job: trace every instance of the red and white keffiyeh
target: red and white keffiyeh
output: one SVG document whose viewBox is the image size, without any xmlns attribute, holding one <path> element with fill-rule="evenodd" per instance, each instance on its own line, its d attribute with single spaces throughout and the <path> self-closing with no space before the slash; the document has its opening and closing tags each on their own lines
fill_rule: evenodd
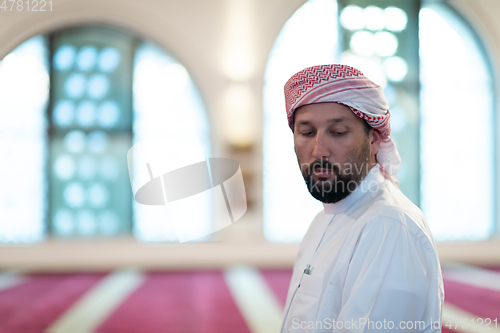
<svg viewBox="0 0 500 333">
<path fill-rule="evenodd" d="M 382 135 L 382 142 L 377 156 L 377 160 L 385 177 L 391 180 L 394 184 L 398 185 L 397 174 L 401 165 L 401 160 L 394 141 L 389 136 L 391 131 L 389 106 L 381 87 L 370 80 L 360 71 L 350 66 L 338 64 L 330 64 L 305 68 L 292 76 L 287 82 L 284 89 L 288 122 L 293 132 L 293 115 L 296 109 L 304 105 L 327 102 L 334 102 L 348 106 L 358 117 L 365 119 L 370 126 L 380 131 Z"/>
</svg>

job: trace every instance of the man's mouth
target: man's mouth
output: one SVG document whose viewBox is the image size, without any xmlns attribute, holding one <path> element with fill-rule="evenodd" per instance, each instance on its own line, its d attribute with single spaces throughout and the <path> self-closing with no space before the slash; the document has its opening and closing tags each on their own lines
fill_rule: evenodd
<svg viewBox="0 0 500 333">
<path fill-rule="evenodd" d="M 333 170 L 329 168 L 315 168 L 313 172 L 313 174 L 319 177 L 326 177 L 330 176 L 334 174 Z"/>
</svg>

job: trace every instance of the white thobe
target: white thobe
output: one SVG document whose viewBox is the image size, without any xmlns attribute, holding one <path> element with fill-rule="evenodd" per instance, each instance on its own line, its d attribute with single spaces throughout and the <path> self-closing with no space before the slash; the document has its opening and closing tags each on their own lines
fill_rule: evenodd
<svg viewBox="0 0 500 333">
<path fill-rule="evenodd" d="M 333 204 L 324 204 L 324 209 L 315 217 L 301 243 L 294 267 L 285 307 L 281 332 L 441 332 L 441 319 L 444 293 L 441 269 L 434 240 L 421 210 L 415 205 L 391 182 L 384 178 L 377 163 L 352 193 L 342 200 Z"/>
</svg>

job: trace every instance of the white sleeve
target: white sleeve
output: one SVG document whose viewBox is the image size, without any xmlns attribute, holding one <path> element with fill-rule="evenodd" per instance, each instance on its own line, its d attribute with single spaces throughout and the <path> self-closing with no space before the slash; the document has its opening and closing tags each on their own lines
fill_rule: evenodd
<svg viewBox="0 0 500 333">
<path fill-rule="evenodd" d="M 343 329 L 334 328 L 334 332 L 432 332 L 431 323 L 425 322 L 416 325 L 415 321 L 422 321 L 426 305 L 427 283 L 426 284 L 427 264 L 426 255 L 416 238 L 400 221 L 387 217 L 378 217 L 366 224 L 358 240 L 350 262 L 342 295 L 342 307 L 337 321 L 342 323 Z M 410 320 L 412 324 L 406 324 Z M 355 327 L 349 327 L 356 323 Z"/>
</svg>

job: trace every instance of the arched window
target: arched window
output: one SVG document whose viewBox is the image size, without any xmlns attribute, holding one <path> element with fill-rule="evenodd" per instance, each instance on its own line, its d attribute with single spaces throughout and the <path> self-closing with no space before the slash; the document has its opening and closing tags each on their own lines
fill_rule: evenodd
<svg viewBox="0 0 500 333">
<path fill-rule="evenodd" d="M 135 143 L 149 135 L 158 135 L 169 140 L 157 143 L 156 153 L 168 152 L 166 158 L 181 161 L 186 152 L 194 152 L 194 148 L 200 141 L 206 158 L 211 153 L 209 125 L 206 112 L 201 98 L 188 72 L 182 65 L 160 48 L 150 43 L 142 43 L 136 50 L 134 62 L 134 112 L 133 131 Z M 165 206 L 146 206 L 134 202 L 134 234 L 138 239 L 150 241 L 177 241 L 177 232 L 174 224 L 166 221 L 168 217 Z M 197 206 L 194 212 L 196 216 L 191 216 L 191 225 L 195 225 L 198 232 L 205 230 L 206 235 L 210 234 L 211 212 L 211 206 L 209 201 L 204 201 L 203 206 Z M 188 132 L 185 127 L 193 127 L 197 133 Z M 140 161 L 136 160 L 135 163 L 138 170 Z M 156 177 L 158 171 L 152 167 Z M 161 135 L 167 131 L 169 135 Z"/>
<path fill-rule="evenodd" d="M 309 195 L 299 171 L 293 147 L 293 135 L 287 126 L 283 94 L 284 83 L 291 75 L 307 66 L 328 63 L 343 63 L 357 67 L 374 81 L 383 86 L 391 109 L 392 136 L 396 142 L 402 158 L 402 168 L 398 175 L 402 191 L 424 211 L 436 240 L 484 239 L 492 235 L 494 223 L 494 132 L 494 106 L 491 67 L 478 38 L 460 16 L 444 4 L 425 5 L 419 10 L 415 2 L 387 1 L 382 8 L 378 2 L 333 0 L 309 0 L 286 23 L 279 35 L 270 54 L 266 70 L 264 94 L 264 229 L 267 240 L 279 242 L 295 242 L 301 239 L 314 215 L 323 207 Z M 471 195 L 478 201 L 471 204 Z M 475 119 L 469 119 L 472 111 Z M 466 126 L 468 135 L 463 135 Z M 297 165 L 296 171 L 290 166 Z"/>
<path fill-rule="evenodd" d="M 270 55 L 265 74 L 264 99 L 264 128 L 263 153 L 264 165 L 263 176 L 264 232 L 266 238 L 272 241 L 283 242 L 292 242 L 299 241 L 307 230 L 308 224 L 322 207 L 320 203 L 310 196 L 300 172 L 293 148 L 293 135 L 287 124 L 286 118 L 283 87 L 287 79 L 296 72 L 304 68 L 315 64 L 335 62 L 337 49 L 337 6 L 335 1 L 327 0 L 312 0 L 303 5 L 287 22 L 277 38 Z M 296 169 L 290 167 L 296 165 Z"/>
<path fill-rule="evenodd" d="M 63 237 L 112 237 L 132 234 L 140 240 L 151 241 L 168 241 L 177 239 L 175 228 L 168 222 L 160 207 L 142 206 L 133 201 L 127 166 L 127 153 L 131 146 L 149 133 L 162 129 L 162 121 L 185 121 L 186 117 L 197 119 L 196 126 L 204 144 L 205 156 L 210 155 L 210 140 L 207 116 L 199 94 L 185 68 L 160 48 L 125 32 L 112 28 L 97 26 L 85 26 L 58 31 L 45 36 L 37 36 L 23 43 L 0 62 L 0 85 L 1 89 L 0 108 L 0 159 L 9 162 L 2 166 L 0 208 L 0 242 L 30 242 L 43 240 L 46 236 Z M 200 207 L 200 228 L 208 228 L 211 218 L 207 207 Z M 179 140 L 175 142 L 179 149 L 185 148 L 187 140 Z"/>
<path fill-rule="evenodd" d="M 42 240 L 46 229 L 44 221 L 47 210 L 46 203 L 46 194 L 47 184 L 45 174 L 48 155 L 47 138 L 47 124 L 46 109 L 49 93 L 48 52 L 45 39 L 40 35 L 27 41 L 18 47 L 3 59 L 0 63 L 0 157 L 2 163 L 0 175 L 0 242 L 34 242 Z"/>
<path fill-rule="evenodd" d="M 467 23 L 448 6 L 435 4 L 423 7 L 420 12 L 420 68 L 421 90 L 420 94 L 421 108 L 421 163 L 422 167 L 421 184 L 421 206 L 428 220 L 434 236 L 438 240 L 484 240 L 493 234 L 495 223 L 495 181 L 496 177 L 495 156 L 495 92 L 491 66 L 479 39 Z"/>
</svg>

